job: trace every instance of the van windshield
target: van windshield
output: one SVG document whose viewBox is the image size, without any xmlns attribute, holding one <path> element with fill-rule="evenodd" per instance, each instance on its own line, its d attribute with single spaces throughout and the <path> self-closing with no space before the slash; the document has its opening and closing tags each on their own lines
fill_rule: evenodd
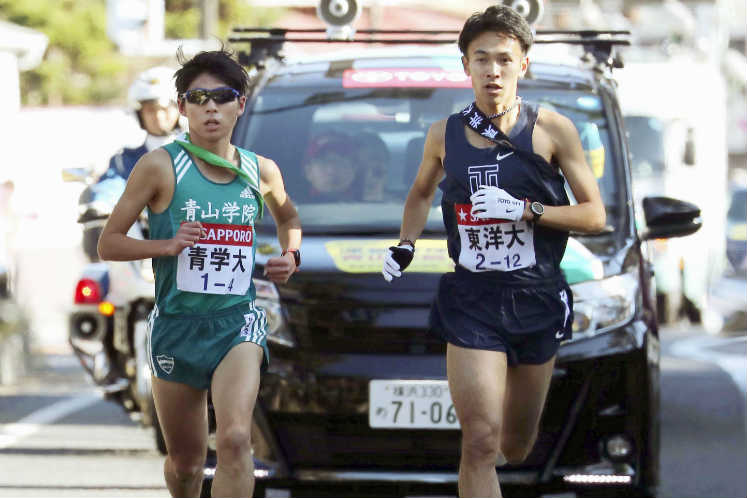
<svg viewBox="0 0 747 498">
<path fill-rule="evenodd" d="M 255 99 L 235 130 L 234 143 L 274 160 L 281 169 L 286 188 L 297 207 L 305 233 L 354 234 L 398 233 L 405 200 L 420 163 L 426 134 L 431 124 L 461 110 L 473 100 L 473 92 L 467 88 L 362 88 L 275 86 L 269 84 Z M 595 173 L 606 205 L 608 223 L 615 227 L 623 217 L 625 201 L 620 201 L 620 185 L 624 185 L 611 146 L 609 125 L 599 96 L 586 92 L 563 89 L 520 86 L 519 93 L 525 102 L 534 102 L 562 113 L 576 124 L 590 165 Z M 440 204 L 441 193 L 437 190 L 425 229 L 426 234 L 444 232 Z M 269 213 L 258 228 L 272 222 Z"/>
</svg>

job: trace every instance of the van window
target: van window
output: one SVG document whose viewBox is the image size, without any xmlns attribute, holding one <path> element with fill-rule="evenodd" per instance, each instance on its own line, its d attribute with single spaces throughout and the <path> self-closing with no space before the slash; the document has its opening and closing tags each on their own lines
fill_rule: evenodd
<svg viewBox="0 0 747 498">
<path fill-rule="evenodd" d="M 277 86 L 270 84 L 256 98 L 234 137 L 235 143 L 276 161 L 281 169 L 287 190 L 298 208 L 304 230 L 310 233 L 385 233 L 398 230 L 406 197 L 421 161 L 425 136 L 431 124 L 463 109 L 474 99 L 470 88 L 348 88 Z M 620 201 L 620 168 L 611 145 L 609 125 L 599 97 L 590 93 L 556 88 L 520 88 L 519 92 L 525 102 L 535 102 L 564 114 L 576 124 L 605 201 L 608 211 L 608 221 L 614 225 L 624 214 L 625 200 Z M 438 189 L 426 225 L 425 232 L 443 232 L 443 224 L 440 209 L 440 192 Z"/>
</svg>

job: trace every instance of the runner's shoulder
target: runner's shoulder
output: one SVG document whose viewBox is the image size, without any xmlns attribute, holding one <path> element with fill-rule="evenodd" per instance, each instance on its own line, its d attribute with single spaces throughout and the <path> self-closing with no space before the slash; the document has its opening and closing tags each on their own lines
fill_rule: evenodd
<svg viewBox="0 0 747 498">
<path fill-rule="evenodd" d="M 280 173 L 280 169 L 277 163 L 272 159 L 255 153 L 258 163 L 260 172 L 260 176 L 263 181 L 267 181 L 275 175 Z"/>
<path fill-rule="evenodd" d="M 147 178 L 167 178 L 170 173 L 172 168 L 171 163 L 171 157 L 165 149 L 161 148 L 157 148 L 143 155 L 137 162 L 133 171 L 133 175 L 144 176 Z"/>
<path fill-rule="evenodd" d="M 571 119 L 562 114 L 552 110 L 544 108 L 540 108 L 538 112 L 536 125 L 541 129 L 553 137 L 560 138 L 566 135 L 572 130 L 575 130 L 575 126 L 571 120 Z"/>
<path fill-rule="evenodd" d="M 448 119 L 442 119 L 435 122 L 430 126 L 428 133 L 428 139 L 437 143 L 444 143 L 445 139 L 446 130 L 446 126 Z"/>
</svg>

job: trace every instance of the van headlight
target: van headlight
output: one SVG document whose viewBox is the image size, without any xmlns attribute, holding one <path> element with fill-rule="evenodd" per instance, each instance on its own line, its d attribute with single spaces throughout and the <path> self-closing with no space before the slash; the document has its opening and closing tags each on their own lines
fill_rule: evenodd
<svg viewBox="0 0 747 498">
<path fill-rule="evenodd" d="M 274 283 L 269 281 L 257 278 L 253 278 L 254 285 L 256 291 L 255 304 L 259 307 L 263 308 L 266 314 L 267 326 L 267 340 L 286 347 L 294 347 L 296 344 L 284 318 L 282 306 L 280 302 L 279 294 Z"/>
<path fill-rule="evenodd" d="M 574 301 L 573 341 L 589 338 L 621 326 L 632 319 L 635 313 L 636 297 L 638 290 L 638 284 L 637 273 L 625 273 L 598 280 L 587 281 L 571 285 Z"/>
</svg>

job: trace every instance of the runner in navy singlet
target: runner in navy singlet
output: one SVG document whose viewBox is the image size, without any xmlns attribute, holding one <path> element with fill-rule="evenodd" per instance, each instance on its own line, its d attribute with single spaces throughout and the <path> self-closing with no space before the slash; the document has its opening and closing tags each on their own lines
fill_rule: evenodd
<svg viewBox="0 0 747 498">
<path fill-rule="evenodd" d="M 449 251 L 456 271 L 443 275 L 431 311 L 430 332 L 447 342 L 447 372 L 450 390 L 462 430 L 462 449 L 459 473 L 460 497 L 501 497 L 495 465 L 523 462 L 534 445 L 560 341 L 570 338 L 573 315 L 572 293 L 559 267 L 570 231 L 595 233 L 605 226 L 605 211 L 595 178 L 586 162 L 577 130 L 566 116 L 522 102 L 517 94 L 517 81 L 527 70 L 533 33 L 524 18 L 508 7 L 496 6 L 468 18 L 458 39 L 465 72 L 471 78 L 476 101 L 464 110 L 432 125 L 426 137 L 422 162 L 405 204 L 399 244 L 388 249 L 382 274 L 389 282 L 400 276 L 414 256 L 415 241 L 422 232 L 437 187 L 443 191 L 442 209 Z M 564 187 L 566 179 L 578 203 L 570 206 Z"/>
</svg>

